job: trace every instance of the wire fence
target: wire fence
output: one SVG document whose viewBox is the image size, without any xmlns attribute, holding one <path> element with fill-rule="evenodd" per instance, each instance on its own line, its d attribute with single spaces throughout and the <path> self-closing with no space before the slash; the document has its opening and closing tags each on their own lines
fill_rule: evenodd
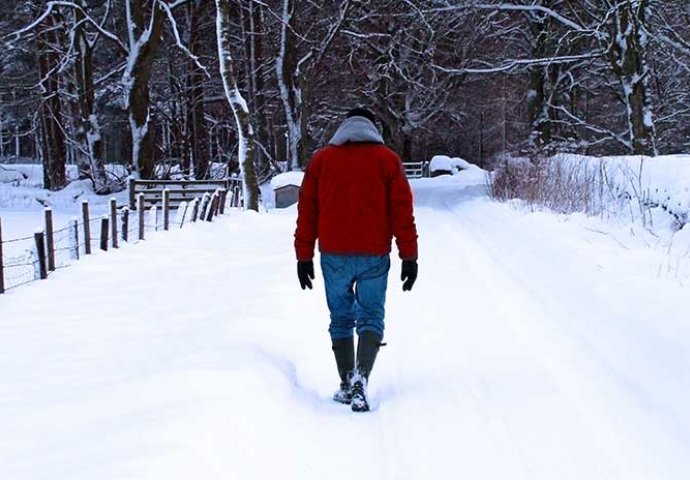
<svg viewBox="0 0 690 480">
<path fill-rule="evenodd" d="M 212 221 L 216 216 L 224 214 L 230 209 L 242 207 L 242 192 L 238 187 L 230 190 L 218 189 L 212 195 L 207 193 L 188 202 L 183 202 L 174 210 L 165 199 L 170 196 L 165 192 L 163 205 L 159 208 L 155 205 L 147 209 L 132 210 L 127 206 L 118 206 L 115 199 L 110 200 L 110 213 L 91 218 L 88 201 L 83 201 L 81 219 L 74 219 L 57 230 L 52 228 L 52 211 L 49 207 L 45 209 L 45 228 L 32 236 L 4 239 L 2 235 L 2 221 L 0 217 L 0 293 L 49 277 L 55 271 L 69 266 L 86 256 L 100 254 L 127 244 L 136 244 L 147 238 L 150 233 L 181 228 L 186 225 L 200 221 Z M 144 205 L 144 193 L 139 193 L 140 206 Z"/>
</svg>

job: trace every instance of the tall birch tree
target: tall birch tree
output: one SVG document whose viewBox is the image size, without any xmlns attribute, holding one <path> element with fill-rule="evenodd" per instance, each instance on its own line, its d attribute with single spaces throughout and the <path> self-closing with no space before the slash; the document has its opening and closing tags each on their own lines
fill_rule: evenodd
<svg viewBox="0 0 690 480">
<path fill-rule="evenodd" d="M 230 9 L 229 0 L 216 0 L 217 20 L 216 24 L 219 64 L 225 95 L 232 109 L 236 121 L 238 136 L 238 157 L 243 187 L 244 209 L 259 211 L 259 191 L 254 164 L 255 150 L 254 133 L 251 123 L 249 111 L 247 104 L 239 90 L 234 70 L 231 51 L 232 45 L 232 36 L 230 18 Z"/>
<path fill-rule="evenodd" d="M 344 0 L 331 5 L 326 2 L 319 4 L 315 2 L 302 2 L 295 0 L 282 0 L 280 12 L 280 29 L 279 50 L 276 60 L 276 75 L 286 118 L 288 148 L 289 152 L 288 163 L 288 170 L 297 170 L 303 167 L 306 163 L 310 147 L 310 137 L 308 129 L 310 114 L 310 76 L 327 55 L 357 2 L 353 0 Z M 327 8 L 335 6 L 333 10 Z"/>
</svg>

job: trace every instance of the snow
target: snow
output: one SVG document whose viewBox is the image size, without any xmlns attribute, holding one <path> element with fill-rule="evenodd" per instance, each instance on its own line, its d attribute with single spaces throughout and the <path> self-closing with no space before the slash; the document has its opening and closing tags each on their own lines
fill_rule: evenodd
<svg viewBox="0 0 690 480">
<path fill-rule="evenodd" d="M 687 313 L 690 233 L 687 226 L 673 236 L 677 257 L 648 230 L 575 214 L 530 213 L 488 198 L 485 173 L 476 167 L 453 176 L 413 180 L 420 241 L 420 275 L 412 293 L 401 292 L 398 261 L 393 263 L 388 289 L 386 347 L 382 349 L 370 382 L 373 412 L 359 415 L 329 400 L 338 381 L 327 332 L 328 314 L 318 270 L 314 291 L 301 292 L 295 275 L 292 244 L 297 208 L 258 213 L 232 211 L 231 215 L 166 232 L 150 232 L 144 242 L 80 261 L 45 280 L 0 296 L 0 461 L 3 477 L 15 480 L 50 478 L 90 479 L 287 478 L 370 478 L 685 479 L 690 468 L 690 324 Z"/>
<path fill-rule="evenodd" d="M 455 157 L 452 158 L 444 155 L 437 155 L 432 157 L 429 166 L 430 172 L 443 171 L 451 172 L 452 174 L 456 174 L 462 171 L 476 167 L 465 160 Z"/>
<path fill-rule="evenodd" d="M 453 170 L 453 174 L 459 173 L 461 171 L 470 169 L 476 166 L 474 166 L 465 160 L 460 158 L 455 157 L 450 160 L 450 164 Z"/>
<path fill-rule="evenodd" d="M 88 199 L 93 219 L 108 212 L 110 197 L 97 195 L 93 192 L 91 180 L 77 180 L 78 174 L 76 165 L 67 165 L 67 174 L 71 182 L 67 187 L 59 191 L 53 192 L 41 188 L 43 181 L 43 168 L 37 164 L 16 164 L 14 165 L 0 165 L 0 216 L 3 221 L 3 236 L 5 240 L 30 235 L 38 228 L 42 228 L 44 207 L 51 207 L 54 211 L 54 224 L 56 230 L 65 226 L 73 217 L 81 216 L 81 202 Z M 128 192 L 124 191 L 114 195 L 119 205 L 128 204 Z M 109 165 L 107 171 L 115 172 L 119 175 L 124 175 L 124 167 Z"/>
<path fill-rule="evenodd" d="M 587 170 L 595 172 L 604 172 L 612 194 L 618 197 L 625 195 L 636 202 L 640 202 L 649 207 L 657 206 L 679 215 L 690 215 L 690 155 L 673 155 L 653 157 L 637 156 L 607 157 L 600 158 L 566 154 L 555 156 L 555 160 L 565 165 L 579 165 L 585 167 L 580 170 L 583 175 Z"/>
<path fill-rule="evenodd" d="M 279 174 L 275 176 L 271 179 L 271 186 L 274 190 L 280 188 L 291 185 L 294 186 L 301 186 L 304 175 L 303 172 L 292 171 L 294 172 L 287 172 Z"/>
<path fill-rule="evenodd" d="M 431 158 L 429 168 L 430 172 L 444 171 L 448 171 L 448 172 L 452 171 L 451 158 L 447 156 L 443 155 L 437 155 Z"/>
</svg>

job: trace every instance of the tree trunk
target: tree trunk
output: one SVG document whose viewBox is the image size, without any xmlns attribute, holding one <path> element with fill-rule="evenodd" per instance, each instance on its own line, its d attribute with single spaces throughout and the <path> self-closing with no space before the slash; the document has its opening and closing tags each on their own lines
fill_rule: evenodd
<svg viewBox="0 0 690 480">
<path fill-rule="evenodd" d="M 93 48 L 87 37 L 85 29 L 85 17 L 82 10 L 75 9 L 75 40 L 76 51 L 74 67 L 74 72 L 77 85 L 77 94 L 79 115 L 77 133 L 77 139 L 83 151 L 81 164 L 86 164 L 94 183 L 94 191 L 99 194 L 108 194 L 120 190 L 120 186 L 108 182 L 104 161 L 101 131 L 95 109 L 95 91 L 93 69 Z M 84 10 L 87 6 L 86 0 L 81 0 L 80 4 Z"/>
<path fill-rule="evenodd" d="M 128 10 L 128 23 L 130 30 L 129 40 L 130 56 L 124 78 L 124 82 L 128 99 L 129 119 L 132 142 L 132 170 L 135 175 L 145 179 L 153 178 L 155 173 L 153 122 L 151 116 L 149 83 L 152 67 L 161 38 L 164 21 L 164 12 L 156 5 L 151 8 L 151 22 L 146 22 L 143 14 L 144 0 L 127 0 L 126 6 Z"/>
<path fill-rule="evenodd" d="M 62 106 L 60 95 L 59 75 L 54 71 L 58 65 L 60 60 L 56 53 L 58 40 L 55 13 L 51 13 L 44 21 L 41 30 L 36 39 L 39 73 L 42 80 L 42 87 L 40 111 L 41 154 L 44 171 L 44 188 L 55 191 L 64 188 L 67 183 L 65 167 L 66 158 L 65 135 L 60 123 Z"/>
<path fill-rule="evenodd" d="M 204 100 L 205 96 L 204 85 L 205 78 L 204 73 L 192 59 L 188 59 L 187 92 L 188 109 L 187 110 L 188 118 L 187 122 L 188 126 L 187 136 L 192 163 L 194 167 L 194 175 L 196 179 L 206 179 L 210 176 L 209 137 L 205 117 Z M 192 54 L 199 57 L 202 53 L 203 38 L 200 38 L 202 16 L 205 8 L 210 4 L 207 0 L 196 0 L 189 5 L 190 27 L 189 47 Z"/>
<path fill-rule="evenodd" d="M 528 112 L 531 129 L 529 141 L 530 146 L 539 149 L 550 143 L 552 139 L 552 123 L 549 113 L 550 109 L 549 104 L 550 92 L 548 91 L 549 85 L 549 66 L 536 65 L 530 68 L 530 78 L 528 96 Z M 541 13 L 528 13 L 527 17 L 532 38 L 532 58 L 545 58 L 553 53 L 550 48 L 551 36 L 551 24 L 550 17 Z M 552 8 L 552 1 L 542 2 L 545 7 Z"/>
<path fill-rule="evenodd" d="M 609 52 L 609 58 L 613 71 L 618 77 L 627 109 L 628 127 L 632 153 L 642 155 L 656 155 L 656 132 L 653 117 L 653 113 L 649 83 L 651 71 L 647 63 L 649 40 L 649 34 L 646 29 L 646 21 L 649 5 L 648 0 L 641 0 L 637 6 L 627 2 L 618 6 L 612 19 L 613 25 L 613 39 Z"/>
<path fill-rule="evenodd" d="M 262 69 L 260 67 L 263 63 L 263 7 L 260 3 L 248 2 L 244 26 L 245 30 L 244 35 L 246 40 L 245 45 L 245 54 L 249 68 L 247 70 L 247 82 L 249 93 L 249 109 L 254 112 L 253 123 L 257 145 L 263 147 L 257 149 L 256 159 L 257 175 L 259 183 L 269 180 L 276 170 L 273 164 L 273 155 L 270 149 L 272 139 L 267 126 L 268 120 L 262 111 L 265 101 L 265 81 Z"/>
<path fill-rule="evenodd" d="M 302 140 L 302 104 L 301 93 L 297 71 L 297 49 L 295 31 L 296 16 L 294 0 L 283 0 L 281 23 L 280 52 L 276 60 L 276 70 L 281 98 L 286 114 L 288 153 L 287 163 L 289 171 L 299 170 L 302 165 L 300 147 Z"/>
<path fill-rule="evenodd" d="M 230 29 L 230 11 L 229 0 L 216 0 L 217 14 L 217 37 L 220 68 L 225 93 L 232 109 L 236 120 L 239 141 L 238 150 L 238 156 L 243 184 L 244 208 L 251 210 L 258 211 L 259 205 L 259 190 L 254 165 L 255 147 L 253 131 L 246 102 L 239 91 L 234 71 L 231 50 L 232 35 Z"/>
</svg>

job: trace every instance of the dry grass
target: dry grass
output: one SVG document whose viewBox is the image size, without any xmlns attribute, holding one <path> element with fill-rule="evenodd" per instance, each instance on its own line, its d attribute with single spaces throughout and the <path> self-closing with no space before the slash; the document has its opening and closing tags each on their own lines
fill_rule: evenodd
<svg viewBox="0 0 690 480">
<path fill-rule="evenodd" d="M 604 168 L 597 168 L 585 162 L 563 161 L 553 158 L 536 158 L 529 161 L 507 162 L 496 170 L 491 183 L 491 190 L 494 198 L 503 201 L 518 199 L 522 200 L 533 209 L 546 209 L 565 214 L 581 212 L 591 215 L 598 215 L 603 213 L 611 196 L 606 180 Z"/>
</svg>

